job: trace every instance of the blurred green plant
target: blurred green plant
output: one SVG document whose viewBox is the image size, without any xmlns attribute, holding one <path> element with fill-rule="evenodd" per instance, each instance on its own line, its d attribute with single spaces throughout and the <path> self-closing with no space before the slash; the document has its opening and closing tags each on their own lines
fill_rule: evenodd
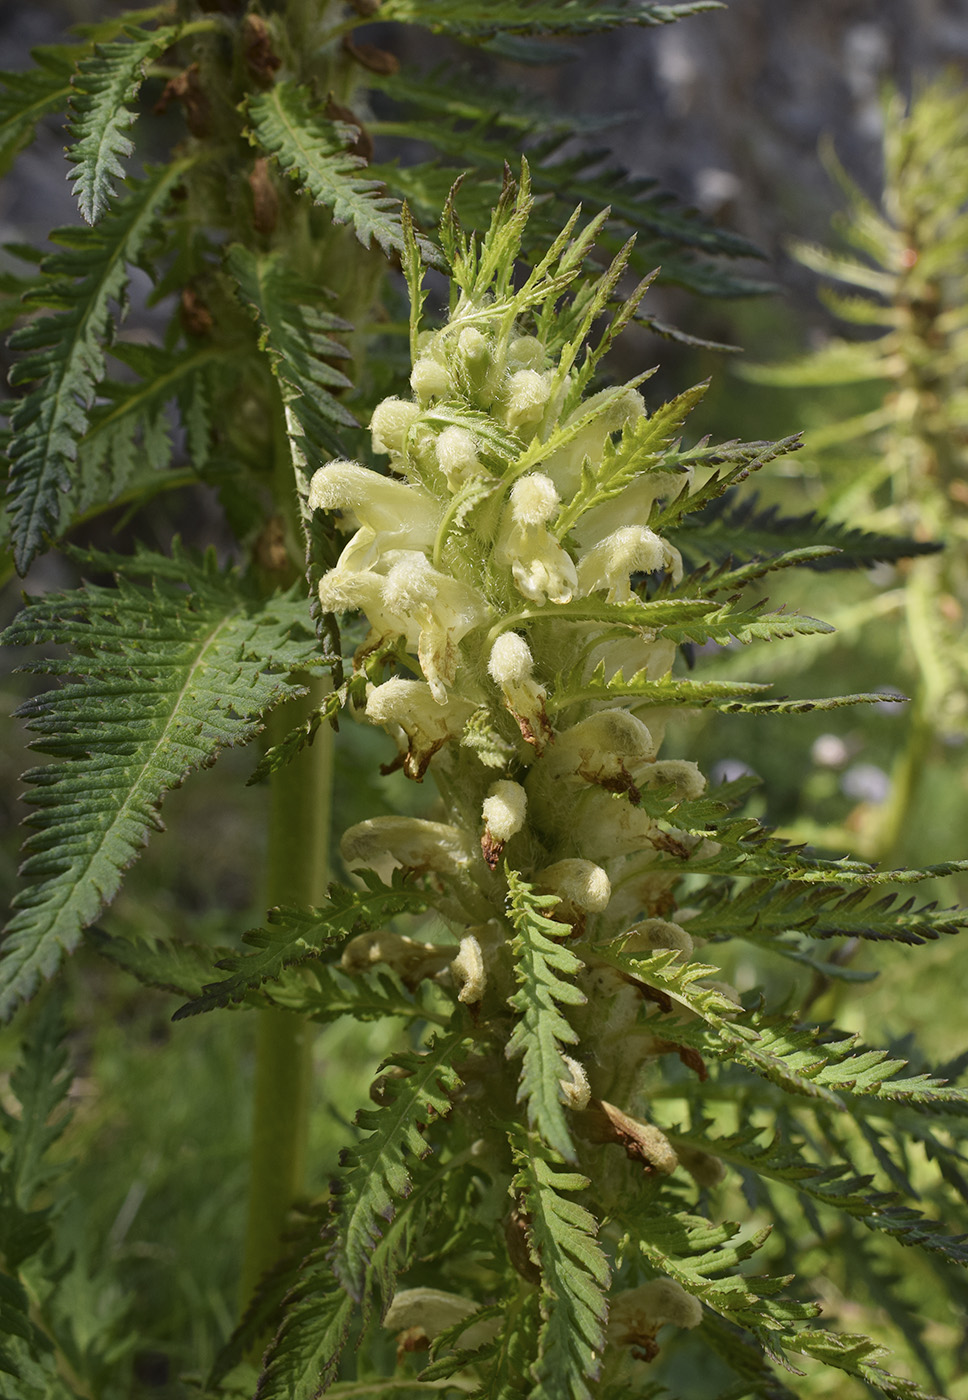
<svg viewBox="0 0 968 1400">
<path fill-rule="evenodd" d="M 817 393 L 823 414 L 823 391 L 839 392 L 838 411 L 806 434 L 807 454 L 822 474 L 824 512 L 832 518 L 890 532 L 898 530 L 944 547 L 899 564 L 877 606 L 881 614 L 903 622 L 904 653 L 894 681 L 912 698 L 906 713 L 907 739 L 896 759 L 886 800 L 872 805 L 853 837 L 868 855 L 892 861 L 909 843 L 919 792 L 943 766 L 965 771 L 958 755 L 968 736 L 968 650 L 964 641 L 968 605 L 968 157 L 968 105 L 962 80 L 954 74 L 925 87 L 909 102 L 894 93 L 884 105 L 884 189 L 878 206 L 850 179 L 829 149 L 827 160 L 848 201 L 836 225 L 846 252 L 799 244 L 793 250 L 799 261 L 828 280 L 819 293 L 827 308 L 857 331 L 852 339 L 832 338 L 808 355 L 780 365 L 746 367 L 740 372 L 759 383 Z M 851 391 L 867 400 L 862 412 L 844 412 Z"/>
</svg>

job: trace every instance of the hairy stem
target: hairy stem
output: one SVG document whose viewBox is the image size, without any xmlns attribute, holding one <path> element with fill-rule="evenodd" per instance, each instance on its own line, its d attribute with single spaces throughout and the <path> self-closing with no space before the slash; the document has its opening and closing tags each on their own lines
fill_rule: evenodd
<svg viewBox="0 0 968 1400">
<path fill-rule="evenodd" d="M 243 1308 L 262 1275 L 278 1259 L 280 1238 L 292 1203 L 304 1192 L 311 1082 L 312 1027 L 299 1016 L 282 1010 L 264 1010 L 258 1016 L 249 1204 L 242 1286 Z M 269 907 L 280 902 L 316 905 L 325 897 L 332 783 L 332 733 L 325 724 L 317 731 L 314 743 L 288 765 L 271 775 L 266 894 Z M 269 719 L 269 743 L 275 743 L 319 705 L 325 692 L 324 682 L 312 681 L 309 694 L 299 705 L 289 705 Z"/>
</svg>

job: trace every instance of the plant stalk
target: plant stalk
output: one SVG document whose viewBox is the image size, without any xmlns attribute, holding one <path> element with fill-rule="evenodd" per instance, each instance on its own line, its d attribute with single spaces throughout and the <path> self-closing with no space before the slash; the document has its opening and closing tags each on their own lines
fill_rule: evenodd
<svg viewBox="0 0 968 1400">
<path fill-rule="evenodd" d="M 305 1189 L 311 1082 L 312 1026 L 301 1017 L 285 1010 L 265 1009 L 257 1017 L 250 1190 L 242 1284 L 242 1307 L 246 1307 L 262 1274 L 278 1260 L 289 1210 Z M 319 905 L 326 894 L 332 779 L 333 743 L 329 725 L 321 725 L 312 744 L 271 777 L 266 893 L 269 908 L 279 903 Z M 271 715 L 268 727 L 269 745 L 276 743 L 322 702 L 327 683 L 313 680 L 306 698 Z"/>
</svg>

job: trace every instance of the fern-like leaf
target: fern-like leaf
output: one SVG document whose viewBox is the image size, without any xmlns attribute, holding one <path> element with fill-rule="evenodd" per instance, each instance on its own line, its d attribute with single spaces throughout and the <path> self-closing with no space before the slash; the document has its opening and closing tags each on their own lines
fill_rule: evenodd
<svg viewBox="0 0 968 1400">
<path fill-rule="evenodd" d="M 65 595 L 49 595 L 29 605 L 5 634 L 9 645 L 73 645 L 75 657 L 30 663 L 29 670 L 81 678 L 27 702 L 21 711 L 36 736 L 34 747 L 62 761 L 27 773 L 34 813 L 23 873 L 29 883 L 18 895 L 0 959 L 0 1015 L 7 1016 L 59 962 L 118 889 L 122 873 L 145 844 L 164 794 L 197 768 L 210 765 L 225 746 L 247 742 L 262 730 L 261 716 L 272 706 L 304 691 L 292 673 L 324 664 L 298 589 L 263 602 L 247 593 L 234 573 L 220 573 L 212 556 L 199 564 L 182 555 L 169 559 L 144 553 L 128 561 L 106 556 L 90 556 L 94 568 L 120 570 L 118 590 L 89 586 Z M 131 576 L 154 575 L 154 587 L 131 582 Z"/>
<path fill-rule="evenodd" d="M 51 1183 L 64 1169 L 48 1160 L 49 1150 L 61 1135 L 68 1121 L 60 1111 L 71 1084 L 64 1042 L 63 995 L 57 990 L 47 997 L 32 1021 L 22 1046 L 21 1056 L 10 1077 L 9 1092 L 20 1108 L 17 1116 L 0 1107 L 0 1132 L 6 1141 L 0 1156 L 0 1231 L 6 1273 L 0 1275 L 0 1370 L 19 1379 L 29 1392 L 35 1369 L 43 1377 L 53 1364 L 51 1343 L 31 1315 L 27 1294 L 17 1276 L 22 1265 L 41 1251 L 50 1239 L 52 1206 L 38 1204 L 38 1198 L 49 1197 Z M 49 1394 L 45 1383 L 39 1386 L 36 1394 Z M 7 1393 L 0 1378 L 0 1393 Z"/>
<path fill-rule="evenodd" d="M 520 1015 L 506 1047 L 507 1058 L 523 1057 L 518 1099 L 526 1104 L 527 1122 L 566 1162 L 576 1158 L 562 1103 L 562 1086 L 572 1079 L 560 1046 L 576 1044 L 578 1037 L 560 1008 L 584 1004 L 585 996 L 570 980 L 582 967 L 580 960 L 559 942 L 571 928 L 551 920 L 543 911 L 558 902 L 555 896 L 539 896 L 515 871 L 508 871 L 509 917 L 516 933 L 512 945 L 518 989 L 509 1002 Z"/>
<path fill-rule="evenodd" d="M 344 451 L 332 426 L 357 427 L 357 420 L 331 391 L 352 388 L 351 380 L 327 361 L 349 358 L 349 352 L 331 333 L 351 331 L 350 323 L 321 307 L 328 293 L 307 283 L 272 254 L 258 255 L 236 244 L 227 251 L 226 265 L 238 284 L 239 292 L 259 326 L 259 348 L 265 352 L 285 403 L 290 406 L 316 464 Z"/>
<path fill-rule="evenodd" d="M 511 1184 L 527 1217 L 530 1254 L 541 1273 L 541 1302 L 543 1322 L 539 1335 L 533 1387 L 527 1393 L 534 1400 L 591 1400 L 590 1382 L 597 1377 L 605 1337 L 606 1295 L 611 1271 L 597 1240 L 598 1224 L 593 1215 L 568 1195 L 589 1186 L 587 1177 L 559 1170 L 543 1143 L 533 1135 L 517 1132 L 512 1141 L 517 1172 Z"/>
<path fill-rule="evenodd" d="M 31 54 L 36 66 L 24 72 L 0 72 L 0 174 L 6 173 L 19 152 L 30 142 L 37 122 L 45 115 L 64 110 L 71 94 L 71 78 L 79 55 L 89 52 L 87 45 L 57 45 L 34 49 Z"/>
<path fill-rule="evenodd" d="M 381 183 L 360 174 L 367 162 L 347 149 L 357 137 L 358 129 L 344 122 L 330 120 L 314 111 L 310 91 L 291 82 L 280 82 L 249 100 L 250 141 L 273 156 L 281 168 L 315 203 L 328 206 L 336 222 L 351 222 L 360 241 L 367 248 L 373 238 L 386 253 L 404 251 L 404 238 L 398 202 L 387 195 Z M 439 266 L 440 254 L 429 240 L 418 239 L 424 259 Z"/>
<path fill-rule="evenodd" d="M 691 1021 L 675 1025 L 675 1038 L 729 1064 L 737 1063 L 794 1094 L 821 1099 L 835 1109 L 844 1110 L 850 1096 L 916 1105 L 928 1110 L 946 1103 L 964 1110 L 968 1105 L 968 1093 L 927 1074 L 898 1078 L 907 1063 L 883 1050 L 871 1050 L 859 1045 L 855 1035 L 826 1036 L 817 1028 L 800 1025 L 788 1017 L 742 1010 L 704 979 L 716 976 L 716 967 L 696 962 L 680 963 L 677 953 L 663 951 L 642 959 L 607 948 L 597 948 L 595 954 L 653 990 L 666 1013 L 691 1013 L 701 1024 Z"/>
<path fill-rule="evenodd" d="M 318 1248 L 303 1260 L 288 1298 L 281 1327 L 265 1358 L 265 1368 L 259 1382 L 256 1400 L 314 1400 L 329 1389 L 338 1371 L 353 1320 L 360 1315 L 360 1304 L 338 1284 L 329 1259 L 334 1246 L 332 1231 L 327 1231 Z M 368 1292 L 365 1307 L 369 1309 L 370 1290 L 378 1286 L 385 1301 L 392 1296 L 397 1275 L 407 1268 L 417 1248 L 428 1218 L 436 1215 L 440 1207 L 440 1193 L 450 1167 L 430 1154 L 423 1158 L 412 1156 L 408 1159 L 412 1188 L 409 1194 L 398 1199 L 392 1218 L 383 1224 L 373 1246 L 366 1280 Z"/>
<path fill-rule="evenodd" d="M 589 474 L 572 500 L 559 512 L 554 531 L 561 538 L 585 511 L 619 494 L 637 476 L 648 471 L 661 469 L 662 458 L 689 414 L 705 393 L 708 386 L 703 383 L 665 403 L 652 414 L 641 418 L 624 431 L 618 445 L 607 439 L 601 465 L 593 476 Z"/>
<path fill-rule="evenodd" d="M 777 506 L 760 506 L 755 495 L 740 501 L 717 501 L 673 525 L 668 535 L 689 563 L 700 564 L 710 560 L 718 563 L 773 558 L 782 550 L 828 546 L 832 552 L 803 562 L 813 571 L 868 567 L 878 562 L 894 562 L 902 558 L 938 552 L 940 545 L 934 542 L 879 534 L 823 519 L 811 512 L 796 516 L 783 516 Z"/>
<path fill-rule="evenodd" d="M 834 631 L 830 624 L 801 614 L 783 611 L 767 612 L 762 604 L 741 608 L 707 599 L 675 596 L 621 604 L 590 597 L 545 607 L 534 607 L 509 615 L 505 625 L 514 626 L 516 622 L 568 619 L 599 622 L 605 625 L 654 628 L 656 633 L 680 645 L 686 642 L 728 645 L 733 639 L 745 644 L 757 640 L 766 641 L 801 635 L 824 634 Z"/>
<path fill-rule="evenodd" d="M 753 1171 L 759 1176 L 785 1184 L 823 1205 L 859 1220 L 870 1230 L 890 1235 L 904 1245 L 926 1248 L 962 1265 L 968 1261 L 965 1237 L 954 1235 L 938 1222 L 925 1218 L 919 1211 L 901 1204 L 896 1193 L 884 1192 L 872 1187 L 872 1178 L 853 1176 L 847 1164 L 822 1166 L 806 1158 L 798 1146 L 777 1134 L 769 1143 L 758 1145 L 759 1129 L 747 1129 L 729 1136 L 716 1135 L 711 1120 L 687 1135 L 676 1129 L 671 1133 L 675 1141 L 692 1144 L 697 1150 L 709 1152 L 726 1162 Z"/>
<path fill-rule="evenodd" d="M 426 901 L 417 890 L 398 886 L 394 888 L 379 886 L 363 891 L 354 891 L 332 884 L 327 905 L 309 909 L 282 908 L 270 910 L 266 926 L 246 933 L 243 940 L 256 951 L 241 956 L 231 955 L 217 964 L 232 975 L 208 985 L 175 1013 L 176 1020 L 237 1002 L 267 981 L 277 980 L 285 969 L 314 956 L 325 948 L 344 942 L 350 935 L 368 930 L 399 913 L 421 911 Z"/>
<path fill-rule="evenodd" d="M 133 143 L 125 133 L 133 126 L 137 114 L 129 107 L 139 92 L 147 64 L 164 52 L 176 40 L 179 31 L 176 26 L 149 31 L 133 27 L 126 28 L 123 40 L 97 45 L 92 56 L 79 61 L 72 85 L 70 134 L 74 141 L 65 154 L 74 167 L 73 192 L 78 200 L 81 215 L 90 225 L 99 222 L 115 192 L 111 180 L 124 177 L 123 161 L 134 151 Z"/>
<path fill-rule="evenodd" d="M 664 1193 L 646 1201 L 635 1217 L 639 1251 L 655 1270 L 675 1280 L 681 1287 L 719 1314 L 759 1335 L 816 1316 L 819 1310 L 817 1304 L 801 1302 L 783 1295 L 789 1278 L 759 1276 L 740 1270 L 761 1247 L 770 1235 L 770 1226 L 748 1233 L 732 1221 L 715 1224 L 702 1217 L 686 1213 L 677 1199 Z"/>
<path fill-rule="evenodd" d="M 891 1375 L 878 1364 L 887 1354 L 886 1349 L 861 1334 L 832 1333 L 818 1329 L 800 1331 L 782 1337 L 783 1343 L 791 1349 L 862 1380 L 889 1400 L 944 1400 L 944 1397 L 932 1394 L 910 1379 Z"/>
<path fill-rule="evenodd" d="M 410 1163 L 426 1156 L 431 1150 L 423 1135 L 428 1124 L 448 1115 L 461 1082 L 454 1065 L 464 1046 L 461 1032 L 436 1039 L 423 1054 L 399 1054 L 387 1062 L 403 1072 L 403 1077 L 386 1080 L 387 1103 L 379 1109 L 360 1109 L 356 1125 L 370 1133 L 353 1149 L 345 1149 L 340 1158 L 344 1173 L 334 1188 L 335 1241 L 331 1254 L 332 1269 L 344 1289 L 361 1306 L 370 1290 L 369 1280 L 373 1250 L 395 1210 L 395 1203 L 412 1190 Z"/>
<path fill-rule="evenodd" d="M 658 26 L 701 12 L 722 8 L 720 0 L 689 0 L 685 3 L 664 4 L 648 3 L 644 0 L 555 0 L 491 0 L 487 5 L 471 6 L 464 0 L 384 0 L 379 19 L 424 25 L 435 33 L 445 33 L 467 41 L 476 42 L 502 34 L 564 36 L 606 31 L 623 25 Z"/>
<path fill-rule="evenodd" d="M 621 671 L 607 677 L 603 662 L 588 676 L 581 667 L 568 676 L 559 678 L 553 690 L 554 702 L 549 707 L 549 713 L 556 713 L 576 703 L 610 698 L 634 700 L 638 706 L 710 708 L 730 713 L 807 713 L 861 703 L 883 703 L 886 697 L 881 693 L 845 695 L 812 699 L 764 698 L 762 692 L 770 688 L 768 683 L 700 681 L 684 678 L 667 677 L 657 681 L 649 678 L 645 669 L 626 677 Z"/>
<path fill-rule="evenodd" d="M 62 229 L 51 236 L 66 248 L 43 262 L 44 283 L 30 299 L 30 305 L 59 308 L 19 329 L 10 340 L 13 348 L 26 352 L 11 372 L 11 383 L 35 385 L 17 404 L 11 419 L 9 502 L 18 571 L 24 572 L 40 547 L 45 533 L 57 524 L 62 508 L 60 493 L 73 490 L 72 469 L 79 439 L 86 432 L 95 391 L 105 372 L 104 346 L 112 331 L 111 302 L 123 303 L 130 263 L 138 263 L 166 203 L 191 162 L 187 158 L 159 169 L 132 190 L 97 229 Z"/>
<path fill-rule="evenodd" d="M 152 480 L 171 464 L 172 444 L 167 411 L 173 401 L 178 403 L 187 433 L 187 447 L 194 472 L 203 471 L 209 457 L 210 403 L 218 370 L 232 367 L 238 356 L 219 347 L 205 345 L 180 353 L 141 343 L 112 346 L 112 356 L 139 377 L 121 382 L 107 379 L 99 386 L 97 406 L 91 411 L 88 431 L 80 441 L 74 487 L 62 513 L 59 528 L 65 529 L 70 522 L 70 512 L 83 513 L 116 498 L 145 481 L 159 488 L 162 483 Z"/>
<path fill-rule="evenodd" d="M 114 937 L 100 929 L 90 929 L 85 938 L 103 956 L 132 975 L 144 985 L 167 991 L 183 997 L 197 997 L 211 980 L 221 950 L 205 945 L 170 941 L 134 942 L 126 938 Z"/>
<path fill-rule="evenodd" d="M 938 909 L 935 903 L 916 905 L 913 896 L 903 901 L 895 891 L 872 900 L 867 889 L 848 889 L 836 884 L 822 884 L 805 888 L 800 884 L 758 879 L 744 885 L 711 881 L 697 896 L 698 907 L 689 927 L 697 937 L 722 939 L 740 937 L 768 943 L 790 933 L 817 939 L 857 937 L 873 941 L 893 941 L 912 946 L 962 931 L 968 922 L 968 913 L 954 909 Z"/>
</svg>

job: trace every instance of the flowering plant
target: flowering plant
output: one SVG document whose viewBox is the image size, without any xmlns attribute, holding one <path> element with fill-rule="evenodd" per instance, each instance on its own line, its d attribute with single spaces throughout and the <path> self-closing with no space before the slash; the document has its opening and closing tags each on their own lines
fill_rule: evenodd
<svg viewBox="0 0 968 1400">
<path fill-rule="evenodd" d="M 373 1324 L 377 1293 L 405 1375 L 409 1356 L 432 1348 L 419 1382 L 450 1381 L 479 1395 L 623 1395 L 644 1385 L 666 1327 L 755 1384 L 755 1394 L 781 1394 L 767 1358 L 794 1353 L 836 1366 L 893 1396 L 922 1393 L 882 1370 L 873 1341 L 814 1328 L 815 1304 L 777 1279 L 740 1269 L 769 1235 L 706 1217 L 701 1208 L 731 1167 L 783 1182 L 902 1241 L 939 1227 L 867 1193 L 870 1181 L 809 1151 L 836 1114 L 946 1113 L 964 1097 L 934 1078 L 902 1076 L 903 1062 L 742 998 L 702 948 L 739 936 L 797 958 L 811 936 L 929 936 L 951 917 L 866 895 L 885 878 L 859 862 L 818 860 L 735 814 L 748 782 L 710 791 L 694 762 L 659 756 L 664 730 L 677 706 L 794 710 L 850 701 L 769 701 L 760 686 L 674 677 L 679 644 L 769 639 L 824 630 L 813 618 L 744 607 L 737 595 L 748 576 L 803 561 L 801 550 L 744 569 L 684 572 L 680 543 L 699 548 L 688 517 L 793 443 L 682 447 L 677 434 L 700 388 L 648 413 L 636 381 L 587 393 L 594 369 L 644 293 L 640 284 L 590 343 L 625 265 L 622 253 L 603 274 L 588 274 L 598 219 L 577 233 L 578 214 L 518 286 L 515 265 L 531 201 L 526 166 L 519 186 L 508 184 L 484 242 L 465 236 L 449 210 L 441 234 L 453 275 L 449 320 L 436 332 L 421 328 L 421 266 L 412 240 L 405 261 L 411 286 L 412 396 L 386 398 L 372 413 L 372 441 L 389 474 L 337 459 L 311 477 L 306 510 L 338 514 L 349 540 L 317 586 L 324 610 L 364 614 L 369 629 L 327 711 L 343 703 L 393 736 L 407 777 L 434 780 L 441 799 L 432 817 L 376 816 L 344 831 L 340 853 L 372 896 L 414 901 L 436 915 L 421 937 L 380 927 L 343 941 L 324 978 L 387 979 L 406 996 L 419 1047 L 392 1059 L 359 1123 L 368 1130 L 334 1189 L 332 1212 L 267 1356 L 261 1394 L 298 1386 L 310 1348 L 324 1385 L 334 1381 L 351 1332 Z M 290 949 L 309 977 L 289 972 L 268 998 L 295 1011 L 317 1005 L 319 968 Z M 784 1096 L 785 1141 L 764 1144 L 761 1084 Z M 941 1231 L 932 1241 L 955 1261 L 962 1246 Z M 229 983 L 207 989 L 201 1001 L 228 1000 Z"/>
<path fill-rule="evenodd" d="M 957 1362 L 932 1358 L 893 1265 L 897 1246 L 928 1263 L 957 1302 L 965 1253 L 948 1183 L 961 1183 L 966 1096 L 937 1075 L 796 1011 L 794 978 L 777 1006 L 736 973 L 735 940 L 793 969 L 816 969 L 815 941 L 842 936 L 916 944 L 963 927 L 966 916 L 890 892 L 930 874 L 825 858 L 780 840 L 743 811 L 749 779 L 709 788 L 697 764 L 671 748 L 677 713 L 693 709 L 791 714 L 884 697 L 772 698 L 768 686 L 682 673 L 679 654 L 828 631 L 812 617 L 749 600 L 746 588 L 779 570 L 902 556 L 911 544 L 813 519 L 808 538 L 734 525 L 733 490 L 798 442 L 683 443 L 702 386 L 647 406 L 644 374 L 616 386 L 601 377 L 612 342 L 635 317 L 654 262 L 697 291 L 749 289 L 712 259 L 749 246 L 673 209 L 648 186 L 568 152 L 575 126 L 510 113 L 480 83 L 401 75 L 395 57 L 357 35 L 380 18 L 413 24 L 522 61 L 559 52 L 549 40 L 613 27 L 664 24 L 712 5 L 583 0 L 287 0 L 286 5 L 182 0 L 90 26 L 0 88 L 0 162 L 14 159 L 40 118 L 70 103 L 73 175 L 84 227 L 59 231 L 58 250 L 0 282 L 16 360 L 9 446 L 12 560 L 25 571 L 55 537 L 81 584 L 30 598 L 5 641 L 47 649 L 29 668 L 65 680 L 24 703 L 35 746 L 54 760 L 28 773 L 32 832 L 0 963 L 0 1016 L 33 1001 L 0 1118 L 0 1395 L 6 1400 L 130 1399 L 170 1354 L 185 1362 L 175 1394 L 274 1400 L 433 1394 L 572 1400 L 678 1395 L 789 1400 L 784 1370 L 821 1394 L 833 1381 L 913 1400 L 953 1378 Z M 172 787 L 266 732 L 254 779 L 268 784 L 266 921 L 237 939 L 230 918 L 185 940 L 158 895 L 104 917 Z M 84 1102 L 66 1133 L 67 1054 L 105 1066 L 100 1036 L 131 1034 L 120 974 L 140 1013 L 158 989 L 180 999 L 164 1072 L 131 1070 L 144 1112 L 119 1198 L 111 1170 L 84 1175 L 86 1149 L 122 1134 L 113 1112 Z M 339 883 L 328 878 L 333 726 L 345 751 L 357 720 L 397 753 L 385 767 L 436 793 L 435 805 L 341 821 Z M 105 553 L 86 534 L 106 513 L 190 490 L 183 524 L 219 497 L 232 563 L 136 532 Z M 218 1157 L 188 1211 L 164 1196 L 159 1238 L 125 1245 L 157 1166 L 189 1148 L 194 1131 Z M 234 1233 L 238 1143 L 250 1024 L 256 1022 L 250 1201 L 245 1244 Z M 144 84 L 158 132 L 182 132 L 169 158 L 118 189 Z M 311 1086 L 352 1087 L 388 1048 L 353 1129 L 309 1112 Z M 120 329 L 134 266 L 151 275 L 166 324 L 126 341 Z M 409 369 L 393 349 L 395 293 L 375 243 L 401 265 L 410 292 Z M 318 1157 L 346 1142 L 331 1190 L 306 1191 L 309 1120 Z M 373 164 L 373 134 L 430 144 L 426 162 Z M 449 316 L 434 328 L 423 317 L 427 265 L 449 278 Z M 580 178 L 592 217 L 563 219 L 561 188 Z M 511 135 L 535 159 L 499 184 Z M 462 196 L 448 189 L 467 145 L 477 172 Z M 347 1019 L 355 1034 L 335 1076 L 324 1071 Z M 491 224 L 483 239 L 464 233 L 455 210 L 460 207 Z M 377 120 L 378 92 L 420 119 Z M 226 1302 L 243 1253 L 240 1322 Z M 899 1375 L 882 1366 L 884 1340 L 902 1349 Z M 198 1106 L 206 1073 L 221 1117 Z M 62 1133 L 81 1160 L 70 1169 L 55 1145 Z M 829 1327 L 814 1326 L 822 1274 Z M 370 420 L 372 459 L 349 404 Z"/>
</svg>

